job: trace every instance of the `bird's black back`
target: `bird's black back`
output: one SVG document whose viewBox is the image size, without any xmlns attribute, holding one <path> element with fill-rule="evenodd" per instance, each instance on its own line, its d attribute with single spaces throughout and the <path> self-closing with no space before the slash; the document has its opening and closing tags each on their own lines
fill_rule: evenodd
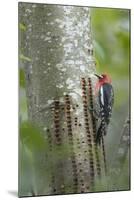
<svg viewBox="0 0 134 200">
<path fill-rule="evenodd" d="M 112 109 L 114 101 L 114 93 L 112 85 L 108 83 L 104 83 L 106 84 L 102 84 L 104 85 L 100 87 L 104 88 L 103 89 L 103 97 L 104 103 L 103 105 L 100 97 L 99 100 L 100 106 L 103 111 L 103 116 L 101 117 L 103 117 L 105 122 L 108 124 L 109 122 L 110 116 L 111 118 Z M 101 95 L 101 90 L 99 90 L 99 94 L 101 97 L 102 93 Z"/>
</svg>

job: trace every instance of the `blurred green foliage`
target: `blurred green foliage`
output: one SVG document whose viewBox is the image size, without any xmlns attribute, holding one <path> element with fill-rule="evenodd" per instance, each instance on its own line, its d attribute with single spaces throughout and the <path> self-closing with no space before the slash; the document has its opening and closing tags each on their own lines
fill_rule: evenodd
<svg viewBox="0 0 134 200">
<path fill-rule="evenodd" d="M 31 152 L 34 150 L 43 150 L 47 151 L 48 149 L 48 145 L 49 147 L 47 140 L 46 141 L 44 136 L 43 138 L 43 135 L 39 128 L 36 126 L 27 121 L 25 121 L 21 123 L 20 128 L 20 140 L 24 146 L 25 144 Z"/>
<path fill-rule="evenodd" d="M 96 63 L 97 63 L 97 72 L 100 73 L 109 73 L 112 78 L 115 91 L 115 103 L 115 107 L 117 108 L 127 101 L 128 101 L 129 93 L 129 86 L 128 79 L 129 81 L 130 63 L 130 35 L 129 18 L 130 14 L 129 10 L 104 8 L 93 8 L 91 9 L 92 21 L 92 32 L 94 43 Z"/>
<path fill-rule="evenodd" d="M 49 187 L 48 183 L 52 175 L 53 170 L 57 170 L 56 165 L 58 168 L 57 163 L 57 161 L 62 162 L 66 162 L 66 158 L 72 155 L 72 151 L 69 150 L 72 149 L 72 145 L 64 144 L 63 144 L 59 146 L 53 144 L 53 150 L 50 149 L 50 145 L 48 141 L 48 137 L 45 131 L 43 133 L 36 125 L 31 123 L 28 121 L 23 121 L 20 123 L 19 138 L 19 196 L 32 196 L 36 195 L 40 190 L 40 194 L 47 194 L 47 191 Z"/>
<path fill-rule="evenodd" d="M 129 40 L 129 11 L 127 10 L 112 9 L 102 8 L 103 9 L 97 8 L 93 8 L 92 11 L 92 29 L 94 42 L 95 52 L 95 56 L 99 63 L 98 70 L 100 72 L 105 71 L 110 74 L 111 74 L 113 78 L 122 78 L 128 76 L 129 72 L 129 51 L 130 47 Z"/>
<path fill-rule="evenodd" d="M 107 140 L 106 152 L 108 156 L 107 159 L 110 172 L 111 171 L 113 169 L 109 166 L 113 166 L 113 162 L 116 156 L 120 139 L 121 134 L 123 125 L 126 118 L 129 112 L 129 99 L 130 99 L 129 95 L 130 63 L 130 11 L 125 9 L 99 8 L 91 8 L 92 33 L 94 42 L 95 55 L 97 67 L 96 66 L 97 73 L 107 73 L 111 76 L 114 89 L 114 105 L 112 117 L 111 122 L 106 140 Z M 129 185 L 129 154 L 125 161 L 121 162 L 120 166 L 122 169 L 121 173 L 118 173 L 118 169 L 115 169 L 116 173 L 110 173 L 108 177 L 104 177 L 101 182 L 98 180 L 95 190 L 98 191 L 121 190 L 128 190 L 130 186 Z"/>
</svg>

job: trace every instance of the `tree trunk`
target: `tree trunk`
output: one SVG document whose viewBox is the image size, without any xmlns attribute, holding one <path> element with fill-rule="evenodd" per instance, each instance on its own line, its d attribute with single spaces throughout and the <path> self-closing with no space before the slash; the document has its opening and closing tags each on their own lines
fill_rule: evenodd
<svg viewBox="0 0 134 200">
<path fill-rule="evenodd" d="M 95 63 L 93 55 L 93 47 L 91 33 L 90 9 L 86 7 L 37 4 L 25 3 L 19 3 L 19 11 L 20 33 L 19 31 L 20 64 L 25 68 L 26 88 L 29 121 L 41 127 L 45 138 L 49 141 L 49 152 L 42 152 L 42 166 L 50 162 L 50 177 L 46 185 L 45 177 L 39 177 L 42 182 L 42 188 L 37 189 L 36 194 L 54 194 L 73 193 L 88 192 L 93 191 L 94 188 L 95 178 L 101 175 L 102 162 L 100 164 L 100 156 L 98 153 L 97 147 L 95 144 L 95 125 L 93 122 L 93 117 L 88 108 L 89 105 L 93 106 L 92 88 L 91 85 L 92 83 L 90 78 L 95 71 Z M 65 148 L 66 152 L 61 154 Z"/>
<path fill-rule="evenodd" d="M 118 149 L 116 157 L 113 163 L 113 167 L 114 173 L 120 175 L 118 174 L 122 174 L 122 172 L 126 159 L 127 161 L 127 155 L 129 158 L 130 146 L 130 119 L 128 116 L 124 124 L 120 140 L 118 147 Z M 129 167 L 129 162 L 128 164 L 128 169 Z"/>
</svg>

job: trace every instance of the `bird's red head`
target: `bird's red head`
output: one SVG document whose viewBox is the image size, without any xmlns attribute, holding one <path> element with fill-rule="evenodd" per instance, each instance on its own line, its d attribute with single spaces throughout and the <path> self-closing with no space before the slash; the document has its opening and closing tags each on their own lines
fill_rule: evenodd
<svg viewBox="0 0 134 200">
<path fill-rule="evenodd" d="M 111 84 L 112 81 L 111 80 L 110 76 L 108 74 L 104 74 L 98 75 L 96 74 L 94 75 L 98 77 L 98 80 L 96 84 L 95 91 L 97 91 L 103 84 L 107 83 Z"/>
<path fill-rule="evenodd" d="M 111 83 L 111 79 L 109 75 L 108 74 L 104 74 L 100 75 L 95 74 L 95 76 L 97 76 L 99 80 L 98 79 L 99 83 L 103 84 L 106 83 Z"/>
</svg>

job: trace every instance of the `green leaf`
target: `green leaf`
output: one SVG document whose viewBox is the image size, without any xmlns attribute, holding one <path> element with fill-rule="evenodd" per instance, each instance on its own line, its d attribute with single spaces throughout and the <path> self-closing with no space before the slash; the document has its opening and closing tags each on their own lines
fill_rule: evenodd
<svg viewBox="0 0 134 200">
<path fill-rule="evenodd" d="M 27 121 L 25 121 L 20 124 L 20 139 L 23 145 L 27 146 L 27 147 L 30 151 L 37 150 L 41 150 L 41 151 L 46 149 L 47 148 L 48 150 L 48 144 L 45 138 L 42 134 L 39 128 L 31 123 Z"/>
<path fill-rule="evenodd" d="M 20 30 L 25 31 L 26 31 L 26 27 L 23 23 L 19 23 L 19 26 Z"/>
<path fill-rule="evenodd" d="M 19 81 L 20 87 L 23 87 L 24 89 L 25 85 L 25 78 L 24 71 L 25 70 L 21 69 L 19 71 Z"/>
<path fill-rule="evenodd" d="M 32 59 L 22 54 L 20 54 L 20 59 L 22 60 L 29 61 L 30 63 L 31 60 Z"/>
</svg>

